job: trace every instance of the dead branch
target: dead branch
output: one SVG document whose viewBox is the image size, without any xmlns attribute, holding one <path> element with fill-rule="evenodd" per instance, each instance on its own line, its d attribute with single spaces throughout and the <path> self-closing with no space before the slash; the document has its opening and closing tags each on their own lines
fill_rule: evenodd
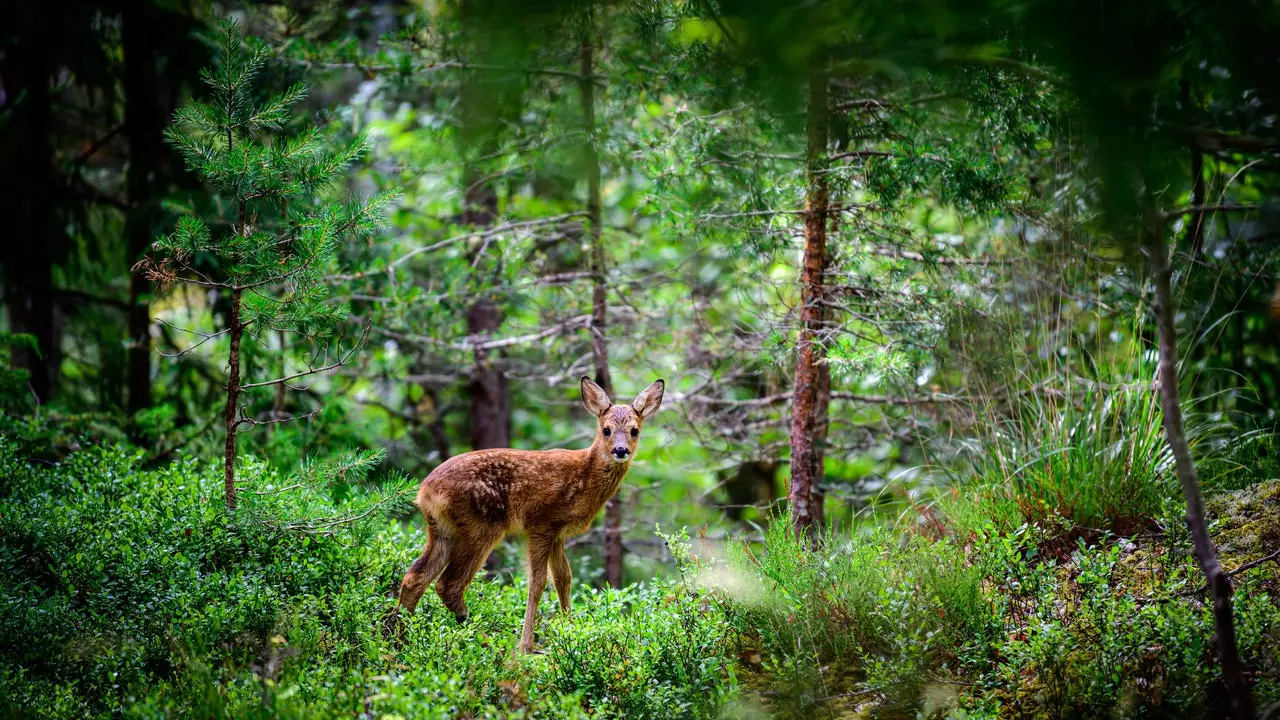
<svg viewBox="0 0 1280 720">
<path fill-rule="evenodd" d="M 369 331 L 370 326 L 366 326 L 360 338 L 338 361 L 322 367 L 316 368 L 309 367 L 308 370 L 284 377 L 262 382 L 241 384 L 240 389 L 246 389 L 283 384 L 298 378 L 325 372 L 346 365 L 352 356 L 364 343 Z"/>
</svg>

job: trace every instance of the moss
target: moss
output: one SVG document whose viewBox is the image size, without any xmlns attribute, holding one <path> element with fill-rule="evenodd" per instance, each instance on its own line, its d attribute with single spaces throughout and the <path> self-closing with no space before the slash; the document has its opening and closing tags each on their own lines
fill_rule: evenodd
<svg viewBox="0 0 1280 720">
<path fill-rule="evenodd" d="M 1272 480 L 1245 489 L 1211 498 L 1205 506 L 1209 515 L 1211 533 L 1216 544 L 1223 564 L 1229 569 L 1264 556 L 1280 549 L 1280 480 Z"/>
</svg>

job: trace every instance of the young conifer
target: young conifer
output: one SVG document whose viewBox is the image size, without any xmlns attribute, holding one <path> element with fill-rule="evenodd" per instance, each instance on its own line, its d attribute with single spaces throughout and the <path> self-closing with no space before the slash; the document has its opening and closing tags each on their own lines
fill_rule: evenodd
<svg viewBox="0 0 1280 720">
<path fill-rule="evenodd" d="M 330 301 L 324 277 L 332 271 L 339 243 L 367 237 L 379 230 L 381 210 L 392 198 L 384 193 L 365 200 L 338 201 L 331 192 L 348 166 L 369 148 L 364 137 L 334 151 L 313 125 L 297 133 L 283 132 L 293 106 L 306 96 L 307 88 L 299 83 L 264 102 L 256 103 L 252 86 L 269 58 L 269 50 L 251 38 L 244 38 L 237 23 L 228 20 L 217 28 L 217 56 L 201 77 L 210 90 L 208 101 L 192 101 L 177 111 L 165 137 L 216 196 L 214 206 L 228 208 L 230 217 L 209 223 L 193 214 L 180 219 L 173 232 L 158 239 L 143 264 L 152 280 L 189 283 L 230 297 L 224 329 L 205 336 L 197 345 L 224 334 L 228 336 L 225 423 L 225 505 L 236 508 L 235 463 L 237 429 L 258 424 L 241 406 L 241 393 L 252 388 L 280 385 L 300 377 L 330 370 L 347 362 L 360 343 L 343 352 L 338 345 L 349 308 Z M 246 382 L 240 378 L 242 341 L 263 341 L 284 334 L 296 338 L 323 362 L 309 361 L 305 370 L 270 380 Z"/>
</svg>

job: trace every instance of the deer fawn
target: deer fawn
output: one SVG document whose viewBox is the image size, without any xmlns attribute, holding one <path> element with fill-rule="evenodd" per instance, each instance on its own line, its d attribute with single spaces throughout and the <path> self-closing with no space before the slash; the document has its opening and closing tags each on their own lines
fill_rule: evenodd
<svg viewBox="0 0 1280 720">
<path fill-rule="evenodd" d="M 535 451 L 508 449 L 479 450 L 455 456 L 432 471 L 420 486 L 416 503 L 425 517 L 429 538 L 425 550 L 406 573 L 400 585 L 399 604 L 411 614 L 427 586 L 434 582 L 437 594 L 460 623 L 468 616 L 463 594 L 492 549 L 507 534 L 523 531 L 527 537 L 529 589 L 519 648 L 524 654 L 533 650 L 538 605 L 550 570 L 562 613 L 570 610 L 571 571 L 565 552 L 565 539 L 586 531 L 605 502 L 617 492 L 634 455 L 642 426 L 660 407 L 664 390 L 664 380 L 658 380 L 642 391 L 631 405 L 614 405 L 599 386 L 585 376 L 580 380 L 584 406 L 597 418 L 598 427 L 592 445 L 586 449 Z"/>
</svg>

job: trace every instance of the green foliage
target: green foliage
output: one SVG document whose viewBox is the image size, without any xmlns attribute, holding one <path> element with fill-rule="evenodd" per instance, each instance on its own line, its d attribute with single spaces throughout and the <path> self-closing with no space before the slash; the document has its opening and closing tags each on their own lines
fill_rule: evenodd
<svg viewBox="0 0 1280 720">
<path fill-rule="evenodd" d="M 159 239 L 152 250 L 160 258 L 157 272 L 162 279 L 169 264 L 189 266 L 195 257 L 211 253 L 223 262 L 227 286 L 251 288 L 290 282 L 279 297 L 248 296 L 244 321 L 261 329 L 294 329 L 309 337 L 321 337 L 348 314 L 342 307 L 323 303 L 326 294 L 320 280 L 334 258 L 340 238 L 369 238 L 379 227 L 380 210 L 392 199 L 384 193 L 364 202 L 328 202 L 317 207 L 312 199 L 337 183 L 347 167 L 369 149 L 363 137 L 337 150 L 330 150 L 314 126 L 292 135 L 267 138 L 265 133 L 282 130 L 290 117 L 290 109 L 307 95 L 300 83 L 262 102 L 254 103 L 253 85 L 271 54 L 267 47 L 255 41 L 245 41 L 235 21 L 220 25 L 218 52 L 213 66 L 201 74 L 212 95 L 208 101 L 193 101 L 177 112 L 166 136 L 193 171 L 238 212 L 230 232 L 216 234 L 200 217 L 181 217 L 174 232 Z"/>
<path fill-rule="evenodd" d="M 764 548 L 756 550 L 744 545 L 733 545 L 729 564 L 719 573 L 709 573 L 702 579 L 723 592 L 731 608 L 730 621 L 745 643 L 759 651 L 764 673 L 775 676 L 777 709 L 786 717 L 808 717 L 836 697 L 865 692 L 867 687 L 891 689 L 884 699 L 891 707 L 916 701 L 933 671 L 982 665 L 1002 629 L 981 589 L 982 573 L 965 563 L 964 549 L 949 541 L 932 543 L 919 536 L 899 533 L 884 527 L 868 527 L 850 537 L 832 537 L 824 547 L 811 548 L 795 538 L 788 523 L 774 521 L 770 526 Z"/>
<path fill-rule="evenodd" d="M 254 86 L 271 52 L 257 40 L 244 40 L 236 23 L 228 20 L 218 28 L 216 58 L 201 75 L 211 94 L 208 101 L 192 101 L 177 112 L 165 136 L 185 160 L 188 168 L 203 180 L 232 215 L 226 228 L 216 228 L 193 214 L 180 218 L 173 232 L 158 239 L 143 266 L 151 277 L 162 282 L 178 281 L 231 292 L 240 324 L 227 330 L 238 336 L 243 327 L 258 342 L 267 345 L 278 331 L 282 345 L 285 333 L 328 348 L 350 319 L 350 307 L 330 297 L 327 277 L 334 269 L 343 242 L 370 239 L 381 226 L 381 213 L 395 193 L 380 193 L 364 201 L 341 201 L 328 196 L 353 162 L 369 150 L 363 137 L 334 150 L 314 125 L 293 133 L 283 133 L 293 107 L 306 96 L 305 86 L 297 84 L 260 102 L 255 100 Z M 349 359 L 350 351 L 339 358 L 325 358 L 340 363 Z M 212 261 L 218 270 L 211 275 L 204 267 Z M 314 356 L 308 360 L 308 371 L 314 369 Z M 204 343 L 221 333 L 205 334 Z"/>
<path fill-rule="evenodd" d="M 20 414 L 31 410 L 33 399 L 29 386 L 30 372 L 20 367 L 13 367 L 10 362 L 14 351 L 24 347 L 34 352 L 39 352 L 35 340 L 32 335 L 0 332 L 0 412 Z"/>
<path fill-rule="evenodd" d="M 206 187 L 166 197 L 167 182 L 134 199 L 133 106 L 120 113 L 118 72 L 138 56 L 120 50 L 117 11 L 73 3 L 64 24 L 77 43 L 54 42 L 53 117 L 87 118 L 52 129 L 50 177 L 68 179 L 44 217 L 21 217 L 57 250 L 47 268 L 5 267 L 6 299 L 25 310 L 21 272 L 49 272 L 63 329 L 60 398 L 35 415 L 23 371 L 0 361 L 0 696 L 23 712 L 55 716 L 715 717 L 762 704 L 779 716 L 976 717 L 1188 716 L 1216 704 L 1211 636 L 1152 385 L 1145 279 L 1125 263 L 1139 213 L 1190 205 L 1193 176 L 1206 179 L 1205 201 L 1260 205 L 1264 212 L 1223 212 L 1172 221 L 1186 405 L 1200 475 L 1210 497 L 1214 537 L 1229 569 L 1275 551 L 1277 358 L 1269 301 L 1275 281 L 1274 174 L 1276 73 L 1266 48 L 1276 8 L 1177 3 L 1086 14 L 1057 0 L 976 5 L 728 2 L 582 5 L 485 1 L 368 8 L 237 7 L 247 26 L 275 42 L 270 48 L 227 22 L 209 44 L 217 59 L 191 94 L 171 67 L 205 61 L 158 39 L 166 95 L 195 98 L 176 114 L 168 143 Z M 803 88 L 815 67 L 831 72 L 829 298 L 821 341 L 834 387 L 823 486 L 834 535 L 807 549 L 759 507 L 744 511 L 765 547 L 734 544 L 729 565 L 696 561 L 683 535 L 666 538 L 681 575 L 600 593 L 590 543 L 580 544 L 576 615 L 543 623 L 540 657 L 511 656 L 524 601 L 521 583 L 476 582 L 470 623 L 458 627 L 429 595 L 397 644 L 382 634 L 391 592 L 424 535 L 383 516 L 408 516 L 412 480 L 467 445 L 473 367 L 507 372 L 515 446 L 575 446 L 590 429 L 570 386 L 592 350 L 580 319 L 590 312 L 592 272 L 584 243 L 585 149 L 600 158 L 609 358 L 620 387 L 647 371 L 670 376 L 678 408 L 650 427 L 622 493 L 632 544 L 653 521 L 707 525 L 707 544 L 747 531 L 721 517 L 719 480 L 760 459 L 776 467 L 784 457 L 797 297 L 795 251 L 805 205 Z M 243 479 L 237 516 L 214 511 L 219 481 L 212 467 L 230 301 L 248 330 L 241 351 L 246 383 L 346 361 L 322 355 L 355 326 L 382 336 L 356 367 L 265 408 L 266 392 L 248 391 L 244 422 L 324 411 L 253 435 Z M 1280 697 L 1276 586 L 1267 564 L 1237 578 L 1237 626 L 1261 706 Z M 186 354 L 160 364 L 154 385 L 162 404 L 121 421 L 127 346 L 119 313 L 141 299 L 159 320 L 157 347 Z M 135 299 L 126 277 L 137 258 L 122 239 L 152 204 L 182 213 L 141 268 L 162 286 Z M 372 238 L 391 193 L 341 201 L 346 185 L 406 192 L 385 242 Z M 594 129 L 583 133 L 579 60 L 585 43 L 593 49 Z M 641 550 L 627 554 L 631 577 L 670 569 Z M 895 525 L 867 495 L 907 496 Z M 493 327 L 473 327 L 482 300 L 496 311 Z M 477 331 L 502 344 L 487 354 L 472 349 Z M 767 486 L 746 501 L 771 504 L 780 488 Z M 19 87 L 14 129 L 31 105 Z M 17 49 L 51 38 L 20 32 Z M 206 17 L 193 8 L 173 34 Z M 0 333 L 0 355 L 23 338 Z M 125 431 L 149 453 L 118 445 Z"/>
<path fill-rule="evenodd" d="M 984 411 L 990 418 L 968 451 L 972 463 L 952 470 L 952 485 L 939 494 L 937 506 L 965 534 L 991 521 L 1005 531 L 1027 522 L 1058 526 L 1066 533 L 1113 531 L 1126 534 L 1151 526 L 1167 503 L 1182 499 L 1165 435 L 1159 394 L 1153 390 L 1155 377 L 1154 350 L 1121 323 L 1110 341 L 1054 355 L 1042 362 L 1016 355 L 1022 348 L 988 350 L 987 362 L 1010 361 L 1002 370 L 989 376 L 996 382 L 1008 382 L 1001 394 L 984 400 Z M 1226 422 L 1198 411 L 1198 399 L 1184 403 L 1185 430 L 1193 452 L 1216 475 L 1231 454 L 1243 452 L 1247 438 L 1234 438 Z"/>
<path fill-rule="evenodd" d="M 410 487 L 396 479 L 373 486 L 367 476 L 382 459 L 378 453 L 353 453 L 285 475 L 252 458 L 243 464 L 244 512 L 228 514 L 220 506 L 221 470 L 190 460 L 145 470 L 140 451 L 107 443 L 73 453 L 53 466 L 33 459 L 8 438 L 0 439 L 0 602 L 0 693 L 6 711 L 50 717 L 121 715 L 136 717 L 349 717 L 352 713 L 453 718 L 461 714 L 512 716 L 714 718 L 733 689 L 723 614 L 699 591 L 663 581 L 605 593 L 581 588 L 573 618 L 555 618 L 542 626 L 543 655 L 513 656 L 524 602 L 523 586 L 479 581 L 470 590 L 471 621 L 460 625 L 430 596 L 400 634 L 384 634 L 398 579 L 424 541 L 423 533 L 386 520 L 384 512 Z"/>
<path fill-rule="evenodd" d="M 1184 717 L 1213 710 L 1217 670 L 1210 662 L 1213 621 L 1209 608 L 1184 591 L 1202 585 L 1198 568 L 1185 547 L 1164 540 L 1133 542 L 1106 537 L 1093 545 L 1082 540 L 1060 553 L 1053 525 L 1025 524 L 1006 532 L 989 523 L 961 546 L 947 535 L 931 540 L 924 525 L 899 528 L 872 525 L 850 538 L 832 536 L 823 547 L 805 547 L 783 522 L 774 522 L 762 548 L 733 545 L 729 565 L 699 577 L 725 603 L 728 620 L 742 643 L 743 657 L 759 656 L 738 674 L 743 685 L 762 693 L 768 710 L 780 717 L 819 717 L 853 705 L 877 717 L 1096 717 L 1101 716 Z M 1268 678 L 1258 683 L 1259 698 L 1275 696 L 1274 676 L 1280 666 L 1270 644 L 1280 635 L 1280 611 L 1273 578 L 1262 572 L 1242 582 L 1236 612 L 1242 654 Z"/>
</svg>

